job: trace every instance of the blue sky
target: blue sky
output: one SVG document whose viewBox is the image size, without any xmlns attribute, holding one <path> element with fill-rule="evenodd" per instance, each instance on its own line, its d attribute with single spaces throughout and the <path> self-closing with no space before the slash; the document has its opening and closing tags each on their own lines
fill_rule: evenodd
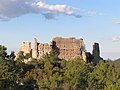
<svg viewBox="0 0 120 90">
<path fill-rule="evenodd" d="M 4 45 L 8 47 L 8 52 L 12 50 L 16 51 L 20 48 L 21 42 L 26 41 L 28 41 L 33 42 L 33 38 L 35 37 L 39 40 L 38 41 L 43 43 L 50 42 L 50 40 L 54 37 L 70 37 L 83 38 L 85 42 L 87 51 L 92 51 L 92 42 L 96 42 L 100 43 L 101 52 L 101 56 L 104 58 L 108 58 L 115 59 L 119 57 L 120 57 L 120 4 L 120 0 L 43 0 L 37 0 L 36 2 L 45 2 L 43 3 L 48 6 L 45 7 L 40 4 L 39 5 L 40 10 L 35 8 L 33 11 L 33 7 L 28 5 L 24 4 L 25 1 L 29 2 L 30 4 L 34 3 L 35 1 L 36 0 L 31 0 L 31 2 L 30 3 L 29 0 L 1 0 L 0 9 L 0 28 L 1 32 L 0 39 L 1 37 L 0 44 Z M 50 5 L 51 5 L 55 6 L 56 4 L 60 6 L 56 9 L 50 9 Z M 60 11 L 61 7 L 63 7 L 59 5 L 65 5 L 66 7 L 67 8 L 62 8 L 62 11 Z M 46 17 L 46 14 L 47 16 L 49 11 L 50 18 Z M 77 15 L 81 16 L 78 19 Z"/>
</svg>

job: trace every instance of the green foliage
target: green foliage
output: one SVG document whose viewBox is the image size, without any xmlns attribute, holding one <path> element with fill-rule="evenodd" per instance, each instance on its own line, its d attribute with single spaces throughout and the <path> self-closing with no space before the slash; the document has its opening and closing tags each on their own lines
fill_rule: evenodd
<svg viewBox="0 0 120 90">
<path fill-rule="evenodd" d="M 12 53 L 9 55 L 7 55 L 7 51 L 6 53 L 7 48 L 3 46 L 0 45 L 0 90 L 16 90 L 17 88 L 18 85 L 19 87 L 19 83 L 18 82 L 20 81 L 20 77 L 22 70 L 23 69 L 19 67 L 15 64 L 14 60 L 15 56 L 14 52 L 10 52 Z"/>
<path fill-rule="evenodd" d="M 18 56 L 17 60 L 24 60 L 24 52 L 20 51 L 18 54 Z"/>
<path fill-rule="evenodd" d="M 63 60 L 60 60 L 58 57 L 58 53 L 54 50 L 52 50 L 49 54 L 47 53 L 42 59 L 38 60 L 33 59 L 32 61 L 26 64 L 24 64 L 22 63 L 24 59 L 29 59 L 27 58 L 31 57 L 31 54 L 27 54 L 24 56 L 23 52 L 19 52 L 19 56 L 15 62 L 14 60 L 15 56 L 13 51 L 10 55 L 7 55 L 6 50 L 7 50 L 4 46 L 0 46 L 0 90 L 34 90 L 34 88 L 37 88 L 39 90 L 120 90 L 120 73 L 118 69 L 114 66 L 113 62 L 109 61 L 101 61 L 96 65 L 91 64 L 93 63 L 85 64 L 82 59 L 78 58 L 71 60 L 67 61 Z"/>
<path fill-rule="evenodd" d="M 15 57 L 15 52 L 13 51 L 12 50 L 9 56 L 9 57 L 10 60 L 14 60 L 16 56 Z"/>
<path fill-rule="evenodd" d="M 22 64 L 25 58 L 24 53 L 25 52 L 20 51 L 18 54 L 17 59 L 16 60 L 17 64 Z"/>
<path fill-rule="evenodd" d="M 32 57 L 30 53 L 28 53 L 25 55 L 25 59 L 28 59 Z"/>
<path fill-rule="evenodd" d="M 29 54 L 28 52 L 24 57 L 26 59 L 32 58 L 32 49 Z"/>
<path fill-rule="evenodd" d="M 7 51 L 6 53 L 7 48 L 4 46 L 0 45 L 0 57 L 1 59 L 5 59 L 7 56 Z"/>
<path fill-rule="evenodd" d="M 113 62 L 115 66 L 115 67 L 120 69 L 120 59 L 118 59 Z"/>
<path fill-rule="evenodd" d="M 83 63 L 82 64 L 80 60 L 78 60 L 72 61 L 74 60 L 67 62 L 64 75 L 65 79 L 64 81 L 64 85 L 63 85 L 65 89 L 70 90 L 75 90 L 79 88 L 84 90 L 87 84 L 87 76 L 89 75 L 87 75 L 89 71 L 89 68 L 85 65 Z"/>
<path fill-rule="evenodd" d="M 16 90 L 16 89 L 18 85 L 17 81 L 18 83 L 20 79 L 21 78 L 19 78 L 22 71 L 22 69 L 15 65 L 15 63 L 11 61 L 6 61 L 1 59 L 0 62 L 0 89 L 3 90 L 12 90 L 10 89 L 15 90 Z"/>
<path fill-rule="evenodd" d="M 88 84 L 88 90 L 92 90 L 96 89 L 100 90 L 98 89 L 103 90 L 119 90 L 120 88 L 120 86 L 118 87 L 119 89 L 115 89 L 116 87 L 115 86 L 117 85 L 117 81 L 120 79 L 119 76 L 119 75 L 114 66 L 112 62 L 106 62 L 106 63 L 102 61 L 100 62 L 99 63 L 96 67 L 95 65 L 95 67 L 93 71 L 94 72 L 89 73 Z"/>
</svg>

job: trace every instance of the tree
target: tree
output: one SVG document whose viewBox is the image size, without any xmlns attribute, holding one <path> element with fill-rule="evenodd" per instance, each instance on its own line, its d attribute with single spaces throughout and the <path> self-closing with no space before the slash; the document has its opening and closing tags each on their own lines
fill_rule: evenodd
<svg viewBox="0 0 120 90">
<path fill-rule="evenodd" d="M 20 51 L 17 56 L 16 62 L 18 63 L 16 64 L 22 64 L 25 58 L 24 56 L 24 52 Z"/>
<path fill-rule="evenodd" d="M 19 84 L 18 81 L 19 83 L 21 73 L 22 71 L 22 69 L 17 66 L 16 66 L 14 62 L 10 61 L 2 60 L 1 58 L 0 63 L 0 89 L 3 90 L 16 90 L 16 89 Z"/>
<path fill-rule="evenodd" d="M 89 71 L 89 67 L 83 63 L 82 63 L 80 59 L 75 59 L 77 60 L 74 60 L 66 62 L 66 64 L 64 76 L 64 81 L 63 86 L 65 90 L 76 90 L 80 89 L 81 90 L 85 90 L 85 89 L 87 85 L 87 78 Z"/>
<path fill-rule="evenodd" d="M 13 51 L 12 50 L 9 56 L 9 57 L 10 60 L 14 60 L 16 56 L 15 57 L 15 52 Z"/>
<path fill-rule="evenodd" d="M 31 54 L 29 53 L 27 53 L 24 58 L 27 59 L 31 58 Z"/>
<path fill-rule="evenodd" d="M 119 76 L 112 62 L 108 62 L 100 61 L 96 67 L 95 65 L 95 67 L 93 71 L 94 72 L 89 73 L 88 82 L 88 90 L 96 90 L 94 89 L 103 90 L 117 90 L 113 88 L 115 87 L 114 86 L 117 84 L 117 80 L 119 80 Z M 118 87 L 115 88 L 120 88 L 120 86 Z"/>
<path fill-rule="evenodd" d="M 5 59 L 7 56 L 7 50 L 6 52 L 7 48 L 4 46 L 0 45 L 0 57 L 1 59 Z"/>
</svg>

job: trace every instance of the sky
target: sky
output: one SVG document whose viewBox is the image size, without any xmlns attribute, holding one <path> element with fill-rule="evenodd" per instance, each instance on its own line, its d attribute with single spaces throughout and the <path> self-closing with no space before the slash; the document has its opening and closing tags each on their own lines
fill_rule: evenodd
<svg viewBox="0 0 120 90">
<path fill-rule="evenodd" d="M 111 59 L 116 60 L 114 59 L 120 58 L 120 4 L 120 0 L 0 0 L 0 31 L 1 29 L 0 36 L 0 45 L 4 45 L 8 48 L 8 52 L 13 51 L 17 52 L 20 47 L 21 43 L 25 41 L 29 42 L 33 42 L 33 38 L 37 38 L 39 43 L 49 43 L 52 38 L 55 37 L 63 37 L 67 38 L 72 37 L 79 38 L 83 38 L 86 46 L 87 51 L 92 52 L 92 45 L 94 42 L 98 42 L 100 44 L 101 56 L 106 59 L 110 58 Z"/>
</svg>

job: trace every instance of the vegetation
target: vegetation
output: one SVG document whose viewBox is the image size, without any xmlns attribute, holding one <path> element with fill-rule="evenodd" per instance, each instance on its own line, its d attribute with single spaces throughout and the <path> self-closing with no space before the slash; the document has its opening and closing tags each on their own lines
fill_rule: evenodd
<svg viewBox="0 0 120 90">
<path fill-rule="evenodd" d="M 20 51 L 19 56 L 15 62 L 14 58 L 15 58 L 14 52 L 11 52 L 11 54 L 9 56 L 6 51 L 8 49 L 5 47 L 0 45 L 0 90 L 34 90 L 34 88 L 37 88 L 39 90 L 120 90 L 120 73 L 118 69 L 118 68 L 115 67 L 113 62 L 111 61 L 103 61 L 101 60 L 97 65 L 91 64 L 93 63 L 85 64 L 82 59 L 77 58 L 69 61 L 61 60 L 58 58 L 58 54 L 53 50 L 49 53 L 51 54 L 46 54 L 42 59 L 38 60 L 31 60 L 33 61 L 29 62 L 26 64 L 22 61 L 25 59 L 29 59 L 27 58 L 31 57 L 29 53 L 25 56 L 24 56 L 22 51 L 21 53 Z"/>
<path fill-rule="evenodd" d="M 120 59 L 118 59 L 114 61 L 115 67 L 120 69 Z"/>
</svg>

